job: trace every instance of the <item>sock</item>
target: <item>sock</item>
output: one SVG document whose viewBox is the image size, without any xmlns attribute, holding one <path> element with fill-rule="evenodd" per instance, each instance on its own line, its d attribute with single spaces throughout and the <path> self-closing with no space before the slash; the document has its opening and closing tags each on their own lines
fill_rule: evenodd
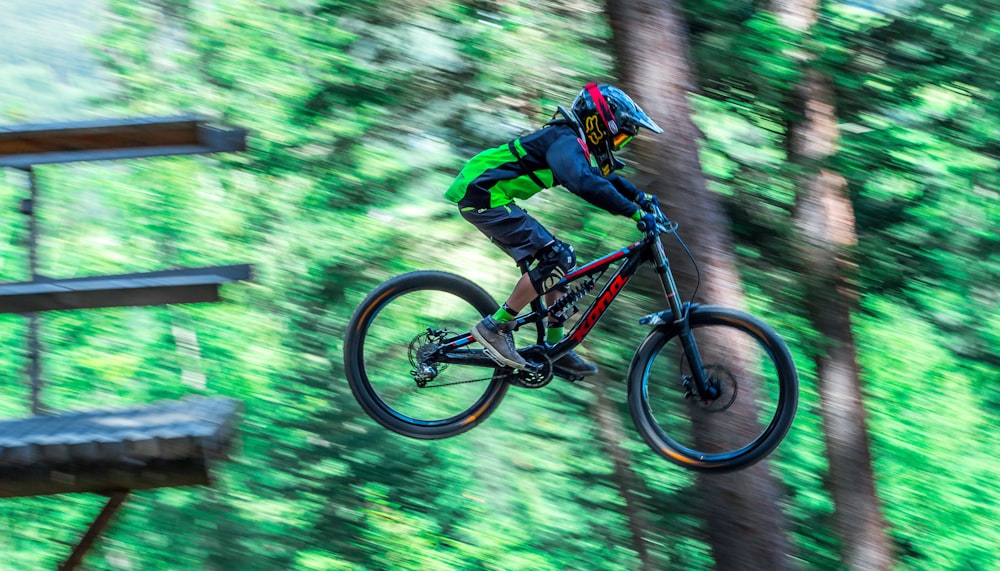
<svg viewBox="0 0 1000 571">
<path fill-rule="evenodd" d="M 546 327 L 546 343 L 551 344 L 555 344 L 563 338 L 564 332 L 564 327 L 559 326 Z"/>
<path fill-rule="evenodd" d="M 497 311 L 493 316 L 493 317 L 497 322 L 502 323 L 507 322 L 513 319 L 517 314 L 517 312 L 511 310 L 505 302 Z"/>
</svg>

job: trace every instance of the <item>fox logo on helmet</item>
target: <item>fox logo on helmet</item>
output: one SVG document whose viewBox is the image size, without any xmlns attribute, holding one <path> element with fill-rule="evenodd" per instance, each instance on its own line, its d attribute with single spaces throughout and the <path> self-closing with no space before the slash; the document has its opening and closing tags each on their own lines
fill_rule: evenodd
<svg viewBox="0 0 1000 571">
<path fill-rule="evenodd" d="M 588 115 L 584 120 L 584 130 L 590 144 L 593 145 L 599 145 L 605 136 L 605 132 L 601 130 L 599 118 L 597 114 Z"/>
</svg>

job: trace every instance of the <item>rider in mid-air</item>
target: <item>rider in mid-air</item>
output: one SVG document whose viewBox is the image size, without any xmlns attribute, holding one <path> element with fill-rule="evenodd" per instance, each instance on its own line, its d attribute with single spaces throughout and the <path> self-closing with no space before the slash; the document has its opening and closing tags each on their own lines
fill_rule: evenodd
<svg viewBox="0 0 1000 571">
<path fill-rule="evenodd" d="M 444 196 L 458 205 L 461 215 L 518 262 L 525 260 L 532 264 L 528 272 L 521 276 L 509 298 L 493 315 L 487 316 L 472 328 L 471 333 L 495 362 L 519 371 L 528 364 L 516 350 L 512 333 L 512 321 L 520 310 L 543 293 L 549 306 L 567 293 L 551 287 L 576 266 L 576 258 L 572 246 L 557 239 L 536 220 L 514 203 L 514 199 L 527 199 L 542 190 L 559 185 L 613 214 L 627 216 L 636 221 L 641 231 L 655 227 L 655 218 L 647 212 L 655 202 L 655 196 L 643 193 L 614 171 L 624 166 L 613 154 L 637 135 L 640 126 L 659 134 L 663 132 L 625 92 L 613 86 L 590 83 L 583 88 L 568 111 L 560 105 L 553 119 L 539 130 L 478 154 L 467 163 Z M 570 351 L 555 361 L 552 365 L 575 376 L 594 375 L 598 368 Z M 554 344 L 563 338 L 566 315 L 548 315 L 546 323 L 546 344 Z"/>
</svg>

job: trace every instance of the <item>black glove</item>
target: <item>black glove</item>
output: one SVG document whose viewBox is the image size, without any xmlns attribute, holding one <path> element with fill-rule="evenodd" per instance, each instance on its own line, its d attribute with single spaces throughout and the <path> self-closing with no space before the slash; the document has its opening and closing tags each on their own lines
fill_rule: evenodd
<svg viewBox="0 0 1000 571">
<path fill-rule="evenodd" d="M 635 202 L 636 202 L 643 211 L 648 212 L 652 212 L 658 205 L 658 198 L 654 195 L 640 192 Z"/>
<path fill-rule="evenodd" d="M 647 233 L 655 230 L 657 226 L 655 218 L 653 214 L 649 213 L 644 213 L 641 217 L 637 222 L 637 228 L 642 232 Z"/>
</svg>

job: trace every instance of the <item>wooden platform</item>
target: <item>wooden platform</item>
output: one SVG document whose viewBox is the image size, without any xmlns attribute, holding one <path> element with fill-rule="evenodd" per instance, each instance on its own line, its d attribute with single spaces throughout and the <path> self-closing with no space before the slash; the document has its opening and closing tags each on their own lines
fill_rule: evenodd
<svg viewBox="0 0 1000 571">
<path fill-rule="evenodd" d="M 251 279 L 251 266 L 247 264 L 159 271 L 139 273 L 64 279 L 40 279 L 30 282 L 0 284 L 0 313 L 29 313 L 42 311 L 130 306 L 138 306 L 219 301 L 219 285 L 228 282 Z"/>
<path fill-rule="evenodd" d="M 203 484 L 210 483 L 209 464 L 214 460 L 227 459 L 241 404 L 238 400 L 216 397 L 200 397 L 177 401 L 162 402 L 131 409 L 67 413 L 0 422 L 0 497 L 46 495 L 76 492 L 110 493 L 114 491 Z"/>
<path fill-rule="evenodd" d="M 201 397 L 122 410 L 63 413 L 0 422 L 0 497 L 35 496 L 89 491 L 110 496 L 106 504 L 59 570 L 75 570 L 131 490 L 210 483 L 210 463 L 228 457 L 240 403 L 234 399 Z M 41 360 L 38 311 L 219 301 L 221 283 L 250 279 L 251 267 L 247 264 L 65 279 L 54 279 L 38 275 L 39 226 L 36 208 L 39 191 L 34 165 L 211 153 L 245 150 L 247 130 L 218 124 L 196 115 L 0 126 L 0 166 L 26 171 L 30 195 L 21 201 L 21 213 L 28 217 L 28 271 L 32 282 L 0 284 L 0 312 L 28 315 L 28 357 L 31 380 L 31 410 L 40 412 Z"/>
</svg>

